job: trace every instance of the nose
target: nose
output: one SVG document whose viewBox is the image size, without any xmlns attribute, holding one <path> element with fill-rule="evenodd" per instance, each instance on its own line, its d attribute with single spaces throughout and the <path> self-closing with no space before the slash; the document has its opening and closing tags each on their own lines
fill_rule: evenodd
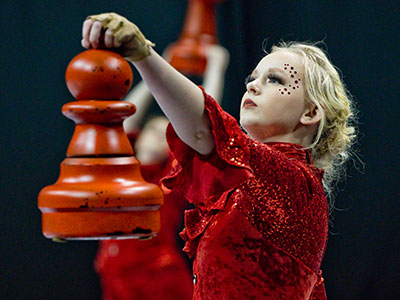
<svg viewBox="0 0 400 300">
<path fill-rule="evenodd" d="M 248 83 L 246 88 L 247 88 L 248 93 L 256 95 L 259 95 L 261 91 L 260 87 L 259 86 L 258 79 L 257 79 Z"/>
</svg>

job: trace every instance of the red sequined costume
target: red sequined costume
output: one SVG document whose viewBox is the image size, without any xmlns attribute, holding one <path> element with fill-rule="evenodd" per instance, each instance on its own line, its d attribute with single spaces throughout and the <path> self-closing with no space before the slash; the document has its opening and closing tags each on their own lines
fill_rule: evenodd
<svg viewBox="0 0 400 300">
<path fill-rule="evenodd" d="M 167 136 L 170 147 L 179 163 L 168 177 L 161 180 L 165 187 L 182 193 L 197 208 L 185 212 L 185 228 L 181 235 L 187 241 L 184 250 L 194 258 L 194 298 L 203 300 L 242 299 L 326 299 L 320 267 L 327 243 L 329 209 L 321 182 L 324 173 L 312 165 L 310 153 L 299 145 L 284 143 L 270 143 L 264 144 L 253 140 L 242 132 L 235 119 L 224 111 L 211 97 L 205 94 L 205 110 L 211 120 L 212 130 L 216 143 L 216 150 L 207 156 L 200 155 L 185 144 L 177 136 L 170 124 L 168 128 Z"/>
<path fill-rule="evenodd" d="M 119 240 L 101 241 L 95 262 L 95 268 L 101 278 L 102 294 L 102 299 L 107 300 L 158 300 L 162 299 L 169 300 L 175 300 L 179 299 L 186 300 L 192 299 L 192 273 L 182 251 L 179 247 L 177 241 L 183 212 L 187 204 L 186 200 L 175 191 L 164 196 L 164 204 L 161 209 L 161 229 L 157 237 L 150 240 L 139 241 L 134 239 L 126 240 Z M 141 173 L 146 181 L 158 184 L 160 179 L 171 170 L 171 158 L 161 164 L 146 166 L 141 166 Z"/>
</svg>

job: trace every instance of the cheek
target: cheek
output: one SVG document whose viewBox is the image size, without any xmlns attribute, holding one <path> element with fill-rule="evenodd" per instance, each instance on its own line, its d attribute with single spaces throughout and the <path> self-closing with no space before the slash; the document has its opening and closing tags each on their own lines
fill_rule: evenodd
<svg viewBox="0 0 400 300">
<path fill-rule="evenodd" d="M 291 86 L 290 84 L 288 88 L 279 88 L 279 93 L 282 95 L 286 95 L 284 94 L 288 95 L 291 95 L 292 92 L 290 88 L 291 88 Z"/>
<path fill-rule="evenodd" d="M 296 92 L 300 87 L 300 83 L 301 79 L 299 78 L 297 70 L 292 66 L 289 64 L 284 64 L 283 68 L 284 70 L 288 75 L 290 79 L 285 88 L 280 88 L 279 91 L 282 95 L 290 95 Z"/>
<path fill-rule="evenodd" d="M 283 87 L 284 95 L 280 93 L 276 96 L 275 101 L 269 105 L 268 110 L 269 112 L 273 111 L 274 115 L 278 116 L 283 121 L 292 124 L 293 122 L 297 123 L 299 116 L 303 113 L 304 103 L 303 98 L 300 90 L 296 89 L 295 92 L 290 92 L 290 90 L 286 88 L 286 92 Z M 271 115 L 270 117 L 276 118 Z"/>
</svg>

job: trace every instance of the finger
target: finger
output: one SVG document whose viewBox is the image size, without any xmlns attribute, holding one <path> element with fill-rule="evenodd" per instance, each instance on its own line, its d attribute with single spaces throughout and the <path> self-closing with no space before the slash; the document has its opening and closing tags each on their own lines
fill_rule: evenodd
<svg viewBox="0 0 400 300">
<path fill-rule="evenodd" d="M 116 48 L 120 47 L 121 45 L 122 44 L 113 37 L 113 46 Z"/>
<path fill-rule="evenodd" d="M 82 28 L 82 46 L 86 48 L 90 47 L 89 39 L 90 31 L 94 21 L 90 19 L 84 21 Z"/>
<path fill-rule="evenodd" d="M 104 43 L 107 48 L 109 48 L 113 47 L 114 43 L 114 39 L 113 34 L 110 28 L 108 28 L 105 33 L 104 39 Z"/>
<path fill-rule="evenodd" d="M 101 33 L 102 27 L 102 23 L 95 21 L 92 26 L 90 32 L 89 41 L 94 48 L 97 48 L 99 45 L 99 40 Z"/>
<path fill-rule="evenodd" d="M 91 45 L 90 44 L 87 40 L 83 39 L 81 41 L 82 48 L 83 46 L 84 48 L 89 49 Z"/>
<path fill-rule="evenodd" d="M 113 19 L 107 24 L 107 28 L 111 29 L 111 31 L 115 33 L 115 32 L 123 26 L 123 23 L 121 19 Z"/>
</svg>

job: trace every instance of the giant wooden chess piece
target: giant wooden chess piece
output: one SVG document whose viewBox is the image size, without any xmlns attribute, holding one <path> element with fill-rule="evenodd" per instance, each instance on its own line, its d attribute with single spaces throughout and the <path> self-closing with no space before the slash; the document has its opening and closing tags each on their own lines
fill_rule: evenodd
<svg viewBox="0 0 400 300">
<path fill-rule="evenodd" d="M 47 238 L 60 239 L 98 239 L 121 238 L 147 238 L 156 235 L 160 228 L 160 207 L 163 201 L 162 193 L 158 186 L 145 182 L 140 173 L 139 164 L 133 155 L 133 151 L 122 126 L 123 121 L 135 112 L 135 106 L 129 102 L 119 101 L 125 96 L 132 84 L 132 71 L 128 63 L 119 55 L 110 51 L 93 49 L 82 52 L 71 61 L 66 72 L 66 81 L 68 88 L 77 101 L 65 104 L 62 109 L 63 114 L 76 123 L 75 131 L 67 151 L 67 157 L 61 164 L 60 175 L 56 183 L 41 190 L 38 200 L 38 206 L 42 213 L 42 232 Z"/>
<path fill-rule="evenodd" d="M 188 5 L 182 31 L 177 42 L 169 46 L 168 51 L 169 61 L 171 65 L 184 74 L 188 75 L 203 76 L 207 64 L 206 49 L 209 45 L 218 44 L 216 29 L 216 24 L 215 7 L 217 3 L 225 1 L 223 0 L 188 0 Z"/>
</svg>

